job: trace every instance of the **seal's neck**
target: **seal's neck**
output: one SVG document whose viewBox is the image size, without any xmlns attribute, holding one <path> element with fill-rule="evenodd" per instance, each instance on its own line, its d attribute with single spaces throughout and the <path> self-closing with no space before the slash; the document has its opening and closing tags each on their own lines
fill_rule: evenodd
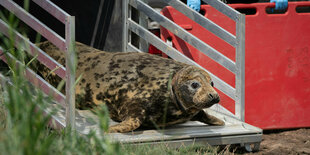
<svg viewBox="0 0 310 155">
<path fill-rule="evenodd" d="M 177 95 L 176 95 L 172 84 L 171 83 L 170 92 L 170 96 L 172 100 L 176 107 L 182 111 L 182 112 L 186 113 L 186 110 L 182 103 L 178 100 Z"/>
<path fill-rule="evenodd" d="M 180 73 L 178 73 L 181 71 L 176 72 L 171 81 L 170 86 L 170 97 L 177 108 L 181 110 L 183 113 L 187 113 L 186 107 L 183 107 L 185 106 L 181 103 L 182 101 L 178 99 L 177 94 L 175 92 L 175 86 L 179 85 L 178 84 L 178 78 Z"/>
</svg>

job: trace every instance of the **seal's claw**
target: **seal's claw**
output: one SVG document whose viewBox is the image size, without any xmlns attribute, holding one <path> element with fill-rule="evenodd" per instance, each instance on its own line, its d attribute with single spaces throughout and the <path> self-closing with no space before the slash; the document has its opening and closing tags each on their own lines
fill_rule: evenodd
<svg viewBox="0 0 310 155">
<path fill-rule="evenodd" d="M 208 124 L 213 125 L 220 126 L 224 126 L 225 124 L 225 122 L 213 116 L 215 118 L 213 120 L 208 123 Z"/>
<path fill-rule="evenodd" d="M 198 121 L 211 125 L 221 126 L 225 125 L 225 122 L 219 119 L 218 118 L 207 113 L 203 110 L 201 110 L 198 114 L 193 117 L 192 120 L 197 121 Z"/>
</svg>

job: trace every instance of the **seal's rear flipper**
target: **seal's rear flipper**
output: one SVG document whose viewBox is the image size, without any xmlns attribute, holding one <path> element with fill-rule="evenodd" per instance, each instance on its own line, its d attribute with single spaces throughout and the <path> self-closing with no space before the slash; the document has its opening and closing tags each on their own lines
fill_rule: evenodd
<svg viewBox="0 0 310 155">
<path fill-rule="evenodd" d="M 191 120 L 195 121 L 199 121 L 210 125 L 216 125 L 221 126 L 225 125 L 225 122 L 219 119 L 214 116 L 210 115 L 203 110 L 200 110 L 202 111 L 198 111 L 200 112 L 194 116 Z"/>
</svg>

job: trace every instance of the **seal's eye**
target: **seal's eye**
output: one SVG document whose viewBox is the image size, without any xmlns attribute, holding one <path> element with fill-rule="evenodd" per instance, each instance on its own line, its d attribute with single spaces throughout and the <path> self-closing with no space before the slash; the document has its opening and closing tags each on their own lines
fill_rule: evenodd
<svg viewBox="0 0 310 155">
<path fill-rule="evenodd" d="M 200 83 L 196 82 L 192 82 L 191 85 L 192 88 L 195 89 L 199 88 L 200 87 Z"/>
<path fill-rule="evenodd" d="M 214 86 L 214 85 L 213 81 L 210 83 L 213 88 Z"/>
</svg>

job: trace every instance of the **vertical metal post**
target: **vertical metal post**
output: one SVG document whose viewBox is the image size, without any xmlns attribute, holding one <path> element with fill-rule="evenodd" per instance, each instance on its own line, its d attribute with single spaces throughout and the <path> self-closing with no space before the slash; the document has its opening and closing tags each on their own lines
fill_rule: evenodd
<svg viewBox="0 0 310 155">
<path fill-rule="evenodd" d="M 123 45 L 122 49 L 122 52 L 127 52 L 128 38 L 128 24 L 127 20 L 128 22 L 128 0 L 123 0 L 122 3 L 122 12 L 123 26 L 122 39 L 123 37 L 122 47 Z"/>
<path fill-rule="evenodd" d="M 126 1 L 127 9 L 127 15 L 128 15 L 126 19 L 126 23 L 127 29 L 126 34 L 127 32 L 127 40 L 126 45 L 127 51 L 125 52 L 131 52 L 133 51 L 129 51 L 128 44 L 131 44 L 132 42 L 132 37 L 131 33 L 132 33 L 128 28 L 128 19 L 132 19 L 132 8 L 133 7 L 129 6 L 129 0 L 124 0 Z"/>
<path fill-rule="evenodd" d="M 141 11 L 139 11 L 139 25 L 140 25 L 145 28 L 148 29 L 148 19 L 147 21 L 148 17 Z M 143 52 L 148 52 L 148 42 L 146 41 L 141 37 L 140 38 L 139 45 L 139 49 Z M 142 2 L 146 3 L 146 0 L 142 0 Z"/>
<path fill-rule="evenodd" d="M 236 90 L 235 111 L 235 115 L 242 121 L 245 121 L 245 73 L 245 15 L 241 14 L 238 14 L 238 18 L 236 22 L 236 36 L 237 40 L 236 55 L 236 65 L 237 69 L 236 76 L 236 80 L 235 84 Z"/>
<path fill-rule="evenodd" d="M 66 111 L 66 127 L 70 127 L 73 131 L 75 128 L 75 81 L 76 63 L 75 42 L 75 18 L 74 16 L 70 16 L 66 18 L 65 28 L 66 30 L 65 39 L 66 37 L 66 102 L 67 106 Z"/>
<path fill-rule="evenodd" d="M 90 46 L 94 47 L 95 42 L 98 29 L 98 28 L 100 21 L 101 15 L 102 13 L 104 0 L 100 0 L 100 2 L 97 14 L 96 21 L 96 22 L 93 33 Z"/>
</svg>

